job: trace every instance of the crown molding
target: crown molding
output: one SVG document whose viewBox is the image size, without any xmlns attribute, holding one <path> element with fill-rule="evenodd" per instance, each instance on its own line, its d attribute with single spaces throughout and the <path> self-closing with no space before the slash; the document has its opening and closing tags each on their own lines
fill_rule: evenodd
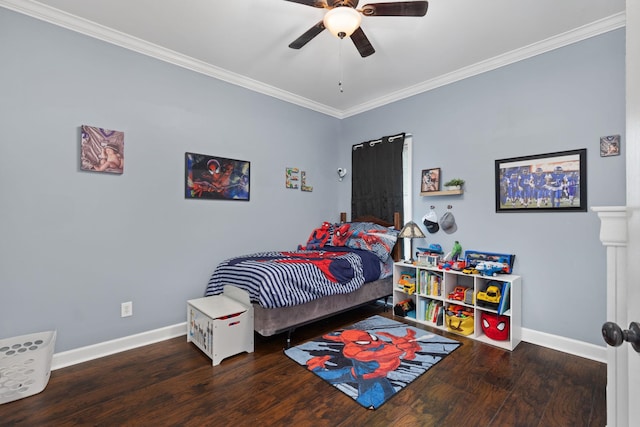
<svg viewBox="0 0 640 427">
<path fill-rule="evenodd" d="M 50 23 L 147 56 L 211 77 L 309 109 L 337 118 L 341 115 L 341 111 L 283 90 L 215 66 L 118 31 L 34 1 L 20 0 L 0 0 L 0 6 L 46 22 Z"/>
<path fill-rule="evenodd" d="M 529 45 L 452 72 L 362 104 L 344 111 L 341 118 L 352 116 L 381 106 L 444 86 L 449 84 L 530 58 L 610 31 L 624 27 L 626 23 L 626 14 L 622 12 L 555 36 Z"/>
<path fill-rule="evenodd" d="M 242 87 L 262 94 L 340 119 L 352 116 L 489 71 L 611 31 L 626 26 L 626 14 L 622 12 L 536 43 L 495 57 L 409 87 L 345 110 L 339 110 L 280 89 L 212 65 L 92 22 L 33 1 L 23 0 L 0 0 L 0 6 L 67 29 L 143 54 L 168 63 Z"/>
</svg>

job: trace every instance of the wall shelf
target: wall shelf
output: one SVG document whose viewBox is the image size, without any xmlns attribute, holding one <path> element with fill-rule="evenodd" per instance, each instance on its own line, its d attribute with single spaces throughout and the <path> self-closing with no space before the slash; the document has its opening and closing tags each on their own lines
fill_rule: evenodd
<svg viewBox="0 0 640 427">
<path fill-rule="evenodd" d="M 434 196 L 444 196 L 455 195 L 459 195 L 463 194 L 463 188 L 458 190 L 434 191 L 432 192 L 421 192 L 420 195 L 429 197 Z"/>
</svg>

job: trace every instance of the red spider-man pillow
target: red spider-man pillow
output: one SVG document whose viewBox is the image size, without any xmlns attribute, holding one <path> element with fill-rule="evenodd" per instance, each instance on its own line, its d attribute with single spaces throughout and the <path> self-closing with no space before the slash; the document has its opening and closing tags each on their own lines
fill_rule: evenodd
<svg viewBox="0 0 640 427">
<path fill-rule="evenodd" d="M 334 231 L 334 224 L 328 222 L 324 222 L 321 226 L 313 230 L 305 246 L 300 245 L 298 248 L 300 250 L 314 250 L 319 249 L 325 246 L 330 246 L 332 239 Z"/>
<path fill-rule="evenodd" d="M 364 222 L 356 222 L 352 223 L 346 223 L 337 225 L 333 235 L 332 246 L 344 246 L 356 249 L 361 249 L 369 251 L 375 254 L 380 260 L 384 262 L 388 259 L 397 239 L 398 231 L 374 223 Z"/>
</svg>

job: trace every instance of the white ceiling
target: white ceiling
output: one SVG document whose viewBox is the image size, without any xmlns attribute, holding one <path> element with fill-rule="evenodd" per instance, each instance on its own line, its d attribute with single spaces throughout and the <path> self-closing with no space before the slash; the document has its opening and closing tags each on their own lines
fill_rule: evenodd
<svg viewBox="0 0 640 427">
<path fill-rule="evenodd" d="M 366 58 L 361 58 L 351 40 L 339 40 L 325 30 L 300 50 L 289 49 L 288 44 L 322 19 L 325 10 L 283 0 L 44 0 L 0 0 L 0 6 L 20 12 L 190 69 L 336 117 L 342 118 L 541 53 L 623 26 L 625 22 L 625 0 L 430 0 L 426 17 L 363 17 L 361 26 L 377 52 Z M 360 0 L 361 7 L 377 0 Z M 337 90 L 342 79 L 344 92 Z"/>
</svg>

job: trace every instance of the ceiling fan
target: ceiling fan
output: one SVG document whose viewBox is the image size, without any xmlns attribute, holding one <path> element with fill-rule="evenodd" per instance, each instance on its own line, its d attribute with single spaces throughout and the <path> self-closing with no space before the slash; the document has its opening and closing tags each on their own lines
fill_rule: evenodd
<svg viewBox="0 0 640 427">
<path fill-rule="evenodd" d="M 356 9 L 359 0 L 285 0 L 292 2 L 314 7 L 328 9 L 323 19 L 308 30 L 288 46 L 293 49 L 300 49 L 326 28 L 333 34 L 341 39 L 349 36 L 363 58 L 371 55 L 376 52 L 360 26 L 361 14 L 365 16 L 401 16 L 418 17 L 425 16 L 428 8 L 428 1 L 409 1 L 374 3 L 365 5 L 360 9 Z"/>
</svg>

